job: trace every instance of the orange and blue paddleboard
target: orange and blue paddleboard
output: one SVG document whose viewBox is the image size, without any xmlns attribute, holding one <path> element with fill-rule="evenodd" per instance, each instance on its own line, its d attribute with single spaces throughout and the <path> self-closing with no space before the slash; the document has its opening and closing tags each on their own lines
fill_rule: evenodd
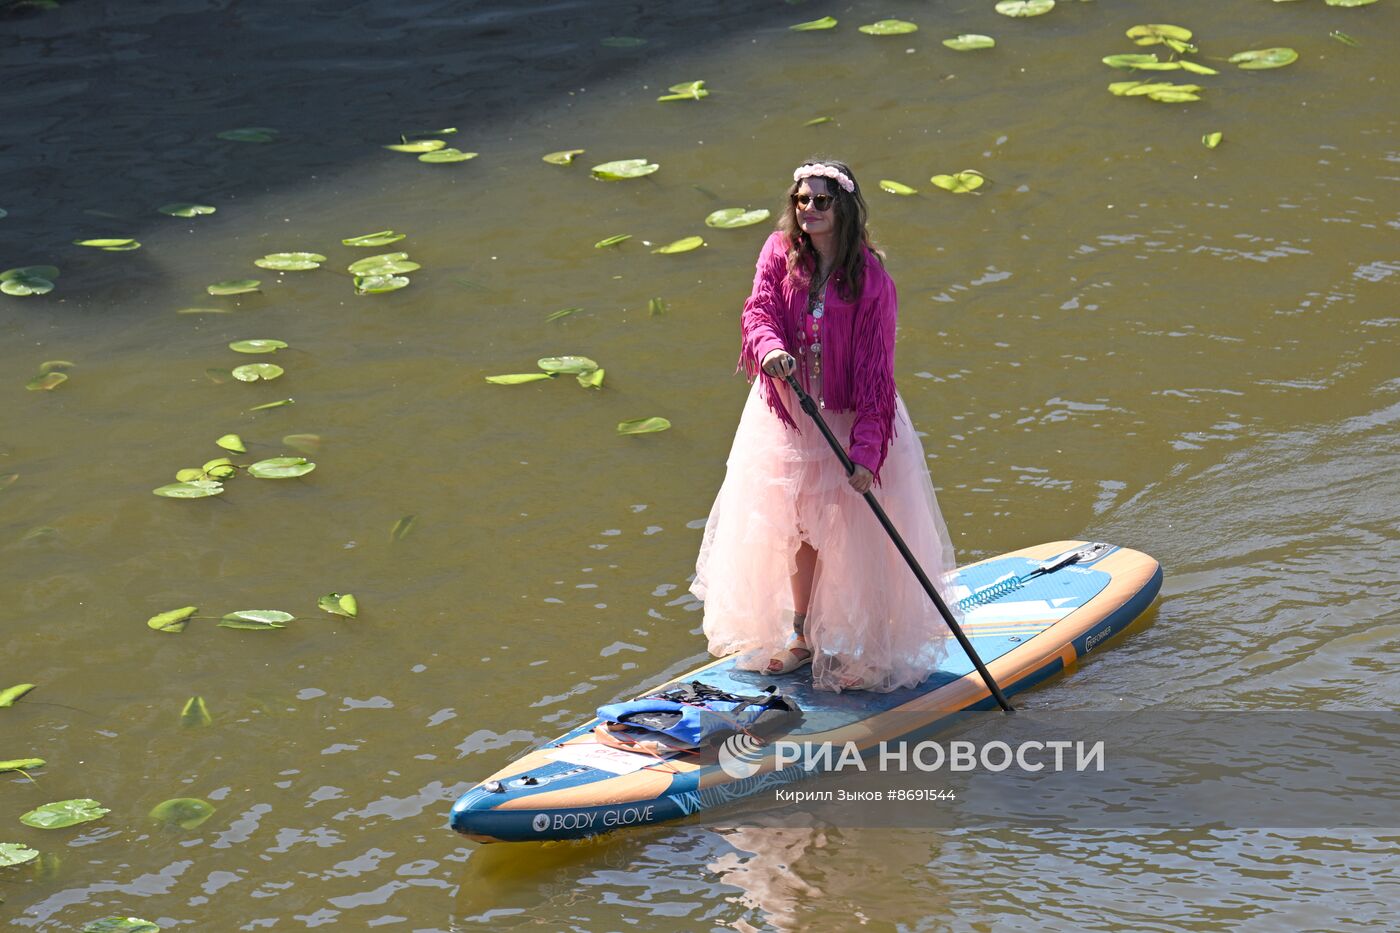
<svg viewBox="0 0 1400 933">
<path fill-rule="evenodd" d="M 617 748 L 597 741 L 594 718 L 515 760 L 461 796 L 451 810 L 450 827 L 478 841 L 542 841 L 585 837 L 627 827 L 679 819 L 814 775 L 796 767 L 780 768 L 772 755 L 759 758 L 754 772 L 738 778 L 721 766 L 718 746 L 661 755 Z M 1005 696 L 1021 692 L 1061 672 L 1127 628 L 1151 606 L 1162 584 L 1159 562 L 1141 552 L 1104 543 L 1061 541 L 1026 548 L 960 568 L 952 582 L 962 597 L 963 629 Z M 710 663 L 642 693 L 648 695 L 673 684 L 698 681 L 735 694 L 754 695 L 774 684 L 804 712 L 790 731 L 765 738 L 815 742 L 859 734 L 862 747 L 937 730 L 940 721 L 965 711 L 997 709 L 996 702 L 970 660 L 950 634 L 944 663 L 920 685 L 887 693 L 833 693 L 812 689 L 809 668 L 778 676 L 736 669 L 733 655 Z"/>
</svg>

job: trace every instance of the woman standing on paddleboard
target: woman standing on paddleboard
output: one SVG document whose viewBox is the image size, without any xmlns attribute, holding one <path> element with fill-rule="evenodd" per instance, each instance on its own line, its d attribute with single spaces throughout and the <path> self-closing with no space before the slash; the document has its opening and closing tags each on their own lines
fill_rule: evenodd
<svg viewBox="0 0 1400 933">
<path fill-rule="evenodd" d="M 818 689 L 888 691 L 922 682 L 941 659 L 947 627 L 861 496 L 872 485 L 881 504 L 939 591 L 955 565 L 951 543 L 936 500 L 922 447 L 892 378 L 897 308 L 896 289 L 866 230 L 867 207 L 850 168 L 839 160 L 806 161 L 795 172 L 783 216 L 758 257 L 752 293 L 743 307 L 741 369 L 754 381 L 733 442 L 727 472 L 707 523 L 691 591 L 705 603 L 704 628 L 713 655 L 742 652 L 739 667 L 777 675 L 811 664 Z M 817 398 L 836 437 L 846 437 L 855 472 L 849 477 L 815 425 L 801 411 L 784 377 L 794 373 L 806 392 Z"/>
</svg>

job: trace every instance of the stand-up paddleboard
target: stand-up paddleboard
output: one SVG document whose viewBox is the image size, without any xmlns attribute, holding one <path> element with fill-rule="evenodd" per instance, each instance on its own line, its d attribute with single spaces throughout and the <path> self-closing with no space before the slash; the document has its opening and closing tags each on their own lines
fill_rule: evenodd
<svg viewBox="0 0 1400 933">
<path fill-rule="evenodd" d="M 478 841 L 536 841 L 575 838 L 691 815 L 811 775 L 795 767 L 775 771 L 771 755 L 754 774 L 736 779 L 719 766 L 718 747 L 664 756 L 615 748 L 598 742 L 592 719 L 509 764 L 459 798 L 451 810 L 450 827 Z M 960 568 L 953 582 L 968 594 L 958 602 L 964 613 L 963 629 L 1005 695 L 1018 693 L 1056 674 L 1125 629 L 1152 604 L 1163 577 L 1158 561 L 1140 552 L 1103 543 L 1060 541 L 1028 548 Z M 919 686 L 887 693 L 859 692 L 838 694 L 812 689 L 809 667 L 785 676 L 738 670 L 731 655 L 684 674 L 667 684 L 698 681 L 735 694 L 753 695 L 774 684 L 800 707 L 804 715 L 789 732 L 766 737 L 801 740 L 858 726 L 870 744 L 925 732 L 951 713 L 997 708 L 991 693 L 960 646 L 949 635 L 947 655 L 939 668 Z"/>
</svg>

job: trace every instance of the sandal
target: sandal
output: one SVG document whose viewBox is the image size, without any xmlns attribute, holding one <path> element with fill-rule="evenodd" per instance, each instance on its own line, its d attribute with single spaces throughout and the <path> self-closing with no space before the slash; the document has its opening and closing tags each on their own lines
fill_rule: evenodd
<svg viewBox="0 0 1400 933">
<path fill-rule="evenodd" d="M 770 659 L 763 673 L 770 675 L 788 674 L 812 663 L 813 653 L 802 638 L 794 635 L 789 640 L 786 646 Z"/>
</svg>

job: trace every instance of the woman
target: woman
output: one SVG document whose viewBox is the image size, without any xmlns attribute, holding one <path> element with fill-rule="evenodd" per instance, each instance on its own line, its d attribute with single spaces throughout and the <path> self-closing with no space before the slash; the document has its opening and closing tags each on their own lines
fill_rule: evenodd
<svg viewBox="0 0 1400 933">
<path fill-rule="evenodd" d="M 888 691 L 921 683 L 942 658 L 945 623 L 861 496 L 871 488 L 927 574 L 940 587 L 954 567 L 953 550 L 934 495 L 923 451 L 892 379 L 897 293 L 866 228 L 867 207 L 849 166 L 836 160 L 806 161 L 794 173 L 784 214 L 759 255 L 752 293 L 743 308 L 741 367 L 754 382 L 731 449 L 727 472 L 706 526 L 692 592 L 705 603 L 704 629 L 713 655 L 742 652 L 739 667 L 779 675 L 811 664 L 818 689 Z M 784 378 L 792 373 L 823 408 L 823 416 L 839 439 L 845 437 L 855 470 L 849 478 L 815 425 L 800 409 Z"/>
</svg>

